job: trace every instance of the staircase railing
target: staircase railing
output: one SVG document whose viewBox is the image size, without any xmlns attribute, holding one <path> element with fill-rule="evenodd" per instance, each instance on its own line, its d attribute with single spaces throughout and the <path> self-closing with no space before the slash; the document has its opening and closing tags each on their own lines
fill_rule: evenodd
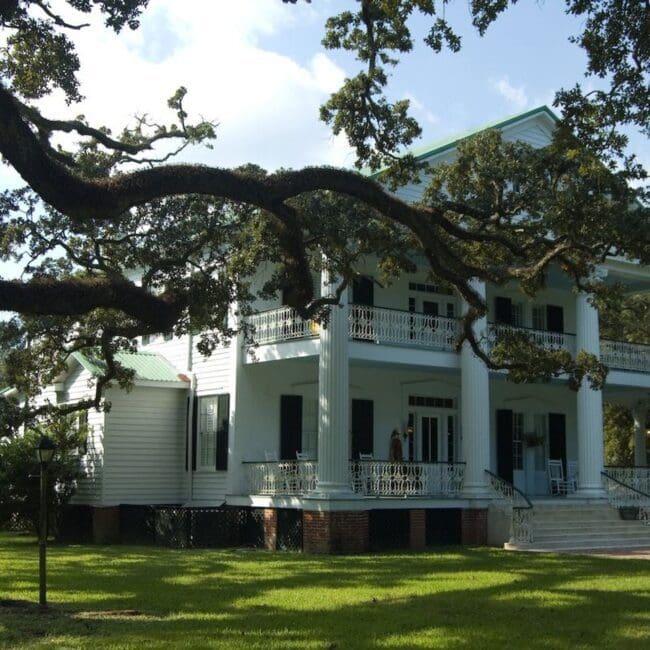
<svg viewBox="0 0 650 650">
<path fill-rule="evenodd" d="M 604 487 L 609 501 L 612 506 L 616 508 L 638 508 L 638 519 L 647 525 L 650 525 L 650 494 L 636 488 L 614 477 L 607 471 L 601 471 Z"/>
<path fill-rule="evenodd" d="M 533 529 L 534 519 L 534 513 L 533 504 L 525 494 L 511 483 L 486 469 L 484 470 L 488 477 L 490 486 L 494 494 L 498 498 L 503 499 L 508 503 L 511 510 L 511 518 L 510 543 L 532 543 L 534 535 Z"/>
<path fill-rule="evenodd" d="M 650 467 L 640 466 L 625 467 L 621 466 L 605 465 L 604 472 L 614 479 L 644 493 L 650 494 Z"/>
</svg>

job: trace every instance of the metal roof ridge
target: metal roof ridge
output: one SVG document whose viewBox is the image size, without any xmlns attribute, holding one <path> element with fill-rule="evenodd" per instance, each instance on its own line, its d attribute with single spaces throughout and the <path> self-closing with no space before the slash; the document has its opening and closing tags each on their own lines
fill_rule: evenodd
<svg viewBox="0 0 650 650">
<path fill-rule="evenodd" d="M 452 136 L 405 152 L 403 155 L 412 154 L 417 161 L 422 160 L 452 148 L 462 141 L 489 129 L 502 129 L 510 125 L 538 114 L 545 114 L 556 123 L 560 121 L 560 117 L 551 109 L 545 104 L 533 108 L 483 125 L 456 134 Z M 375 177 L 381 174 L 386 168 L 384 167 L 373 172 L 366 168 L 360 171 L 362 174 Z"/>
</svg>

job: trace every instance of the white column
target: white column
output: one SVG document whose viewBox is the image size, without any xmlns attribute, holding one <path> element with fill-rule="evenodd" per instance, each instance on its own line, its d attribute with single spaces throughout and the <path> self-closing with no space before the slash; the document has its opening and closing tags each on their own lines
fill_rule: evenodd
<svg viewBox="0 0 650 650">
<path fill-rule="evenodd" d="M 461 351 L 461 420 L 463 456 L 466 464 L 465 469 L 463 493 L 465 497 L 483 498 L 489 496 L 489 489 L 485 470 L 490 468 L 490 418 L 489 381 L 488 371 L 483 361 L 474 354 L 468 342 L 464 342 Z M 474 324 L 474 331 L 477 338 L 483 336 L 487 329 L 487 320 L 484 316 Z M 472 280 L 472 286 L 484 299 L 486 294 L 485 282 Z M 462 309 L 466 313 L 468 306 L 465 302 Z"/>
<path fill-rule="evenodd" d="M 632 409 L 632 413 L 634 424 L 634 465 L 640 467 L 647 467 L 646 435 L 646 421 L 648 406 L 645 402 L 641 402 Z"/>
<path fill-rule="evenodd" d="M 244 337 L 243 332 L 238 332 L 230 342 L 230 404 L 228 464 L 227 494 L 239 495 L 247 493 L 247 470 L 243 464 L 245 445 L 243 438 L 244 427 L 241 422 L 245 417 L 244 413 L 250 402 L 246 397 L 250 395 L 249 381 L 247 381 L 244 372 Z M 235 330 L 239 324 L 233 308 L 232 321 L 232 326 Z"/>
<path fill-rule="evenodd" d="M 344 293 L 341 305 L 336 305 L 331 308 L 329 320 L 326 325 L 320 329 L 318 439 L 318 467 L 317 486 L 314 496 L 327 498 L 352 495 L 349 479 L 348 461 L 349 449 L 349 409 L 348 312 L 347 298 Z M 322 274 L 322 296 L 334 296 L 335 287 L 330 281 L 329 274 L 324 270 Z"/>
<path fill-rule="evenodd" d="M 603 434 L 603 408 L 602 391 L 592 389 L 585 378 L 577 394 L 577 425 L 578 459 L 578 495 L 588 498 L 604 496 L 601 474 L 604 463 Z M 579 292 L 576 299 L 576 352 L 582 350 L 600 357 L 600 349 L 598 312 L 588 299 L 588 294 Z"/>
</svg>

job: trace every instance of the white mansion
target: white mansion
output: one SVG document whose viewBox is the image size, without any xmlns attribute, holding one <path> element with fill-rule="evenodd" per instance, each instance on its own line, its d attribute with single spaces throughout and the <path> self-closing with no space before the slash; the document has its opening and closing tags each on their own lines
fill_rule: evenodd
<svg viewBox="0 0 650 650">
<path fill-rule="evenodd" d="M 303 321 L 279 299 L 260 303 L 251 319 L 257 345 L 248 347 L 241 336 L 207 358 L 201 356 L 191 335 L 178 339 L 161 335 L 142 340 L 139 353 L 122 355 L 121 362 L 137 371 L 132 392 L 106 391 L 113 408 L 107 413 L 90 412 L 84 477 L 74 502 L 93 507 L 97 536 L 118 525 L 121 506 L 173 505 L 194 508 L 260 509 L 267 546 L 275 546 L 280 512 L 292 511 L 300 519 L 304 550 L 319 552 L 365 551 L 383 525 L 402 525 L 409 545 L 416 549 L 437 538 L 444 522 L 444 539 L 469 543 L 510 543 L 544 548 L 650 544 L 650 529 L 638 521 L 622 522 L 611 505 L 636 505 L 642 518 L 650 508 L 645 419 L 650 389 L 650 347 L 600 338 L 597 312 L 584 294 L 575 293 L 559 271 L 551 271 L 546 287 L 531 301 L 514 285 L 499 287 L 476 283 L 489 305 L 488 318 L 476 325 L 480 332 L 524 327 L 541 346 L 594 352 L 611 368 L 602 392 L 584 385 L 575 393 L 560 379 L 546 383 L 512 384 L 503 373 L 489 371 L 467 346 L 457 353 L 454 342 L 465 306 L 460 297 L 429 282 L 424 267 L 384 288 L 373 282 L 377 268 L 369 258 L 364 277 L 355 282 L 325 328 Z M 630 405 L 636 417 L 636 468 L 605 468 L 603 454 L 603 400 Z M 545 106 L 496 124 L 507 140 L 522 140 L 539 147 L 548 142 L 556 119 Z M 76 400 L 89 392 L 97 366 L 94 360 L 76 354 L 60 383 L 50 389 L 59 401 Z M 650 291 L 650 269 L 619 258 L 601 265 L 601 281 L 623 283 L 633 292 Z M 454 158 L 455 140 L 420 154 L 434 163 Z M 391 431 L 398 430 L 403 460 L 389 460 Z M 328 277 L 318 280 L 324 295 L 331 291 Z M 402 189 L 403 197 L 415 198 L 415 186 Z"/>
</svg>

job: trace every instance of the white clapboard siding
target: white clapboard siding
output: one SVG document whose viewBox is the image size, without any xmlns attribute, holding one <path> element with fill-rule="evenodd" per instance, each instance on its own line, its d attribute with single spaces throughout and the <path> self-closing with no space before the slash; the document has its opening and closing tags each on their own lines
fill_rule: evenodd
<svg viewBox="0 0 650 650">
<path fill-rule="evenodd" d="M 235 340 L 227 345 L 218 347 L 209 358 L 201 355 L 195 347 L 193 359 L 193 368 L 192 370 L 196 377 L 197 395 L 207 395 L 227 393 L 231 392 L 231 387 L 233 371 L 233 352 L 230 346 L 235 345 Z"/>
<path fill-rule="evenodd" d="M 551 140 L 551 132 L 538 124 L 526 124 L 509 129 L 504 134 L 504 139 L 511 141 L 520 141 L 525 142 L 536 148 L 540 148 L 548 145 Z"/>
<path fill-rule="evenodd" d="M 181 337 L 174 336 L 167 342 L 162 334 L 157 334 L 150 337 L 150 342 L 147 346 L 141 344 L 141 338 L 138 342 L 138 351 L 154 352 L 159 354 L 172 364 L 181 373 L 188 371 L 188 347 L 189 335 L 185 335 Z"/>
<path fill-rule="evenodd" d="M 136 386 L 130 393 L 113 389 L 108 390 L 107 399 L 113 404 L 106 416 L 103 500 L 105 505 L 130 504 L 170 504 L 183 502 L 185 438 L 186 391 L 181 389 Z"/>
<path fill-rule="evenodd" d="M 194 472 L 192 488 L 192 501 L 204 505 L 219 505 L 224 501 L 227 488 L 227 471 L 210 471 L 202 470 Z"/>
<path fill-rule="evenodd" d="M 88 434 L 86 446 L 87 453 L 80 457 L 82 477 L 77 483 L 77 488 L 71 502 L 75 504 L 100 505 L 102 501 L 102 489 L 104 442 L 104 425 L 105 413 L 91 408 L 88 412 Z M 90 373 L 80 365 L 74 363 L 66 379 L 61 397 L 63 402 L 76 402 L 94 396 L 94 381 Z"/>
</svg>

